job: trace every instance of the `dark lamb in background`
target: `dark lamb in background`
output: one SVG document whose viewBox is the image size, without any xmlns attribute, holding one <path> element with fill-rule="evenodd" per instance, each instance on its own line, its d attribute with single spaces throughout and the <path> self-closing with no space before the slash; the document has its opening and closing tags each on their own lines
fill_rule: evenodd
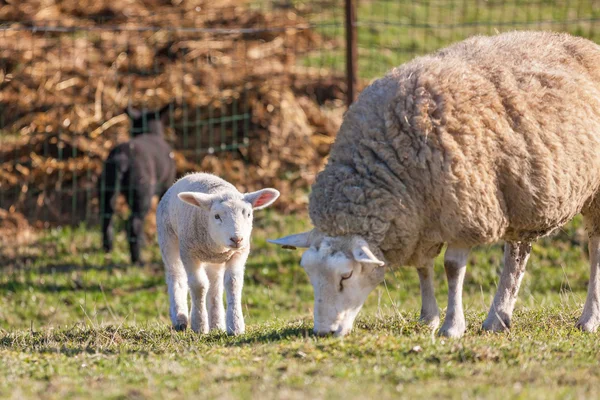
<svg viewBox="0 0 600 400">
<path fill-rule="evenodd" d="M 114 233 L 112 219 L 117 198 L 120 193 L 124 195 L 131 211 L 131 215 L 127 222 L 127 235 L 129 243 L 132 263 L 140 263 L 140 251 L 143 244 L 144 229 L 143 231 L 144 220 L 151 206 L 152 199 L 155 194 L 161 197 L 173 183 L 176 177 L 176 168 L 171 147 L 164 139 L 164 125 L 168 117 L 169 105 L 157 111 L 142 111 L 128 107 L 126 111 L 131 120 L 131 128 L 130 132 L 132 139 L 113 148 L 105 161 L 103 173 L 99 181 L 100 210 L 102 221 L 103 247 L 106 252 L 111 252 L 113 245 Z"/>
</svg>

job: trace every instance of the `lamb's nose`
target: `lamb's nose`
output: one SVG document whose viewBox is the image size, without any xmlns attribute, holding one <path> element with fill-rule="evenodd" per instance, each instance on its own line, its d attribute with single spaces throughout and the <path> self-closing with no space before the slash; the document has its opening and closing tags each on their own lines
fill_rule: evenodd
<svg viewBox="0 0 600 400">
<path fill-rule="evenodd" d="M 238 237 L 231 237 L 230 240 L 233 244 L 238 245 L 240 245 L 243 239 Z"/>
</svg>

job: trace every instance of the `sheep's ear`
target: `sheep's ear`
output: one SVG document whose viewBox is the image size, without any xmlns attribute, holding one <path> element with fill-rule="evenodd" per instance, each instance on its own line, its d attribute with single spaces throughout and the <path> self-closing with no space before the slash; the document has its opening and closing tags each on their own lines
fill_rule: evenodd
<svg viewBox="0 0 600 400">
<path fill-rule="evenodd" d="M 215 199 L 213 195 L 203 193 L 193 192 L 182 192 L 178 194 L 179 199 L 185 202 L 198 207 L 206 211 L 210 211 L 210 210 Z"/>
<path fill-rule="evenodd" d="M 353 256 L 355 261 L 363 263 L 372 264 L 376 264 L 382 267 L 385 263 L 377 258 L 372 252 L 369 247 L 367 243 L 363 240 L 357 240 L 352 250 Z"/>
<path fill-rule="evenodd" d="M 139 110 L 135 108 L 130 105 L 128 105 L 128 106 L 124 111 L 130 118 L 135 120 L 141 118 L 142 114 L 143 113 Z"/>
<path fill-rule="evenodd" d="M 244 200 L 248 202 L 252 205 L 253 209 L 262 209 L 267 207 L 273 203 L 280 195 L 279 191 L 275 189 L 270 188 L 266 188 L 255 192 L 248 193 L 244 195 Z"/>
<path fill-rule="evenodd" d="M 307 248 L 311 246 L 314 230 L 313 230 L 302 233 L 290 235 L 282 238 L 272 240 L 270 239 L 266 240 L 270 243 L 276 244 L 281 246 L 286 249 Z"/>
</svg>

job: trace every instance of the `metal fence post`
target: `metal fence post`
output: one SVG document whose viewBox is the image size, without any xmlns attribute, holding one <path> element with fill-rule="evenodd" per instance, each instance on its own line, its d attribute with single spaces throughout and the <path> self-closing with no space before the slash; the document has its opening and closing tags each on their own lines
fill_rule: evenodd
<svg viewBox="0 0 600 400">
<path fill-rule="evenodd" d="M 349 107 L 356 97 L 357 69 L 357 40 L 355 0 L 345 0 L 345 22 L 346 44 L 346 66 L 347 88 L 347 103 Z"/>
</svg>

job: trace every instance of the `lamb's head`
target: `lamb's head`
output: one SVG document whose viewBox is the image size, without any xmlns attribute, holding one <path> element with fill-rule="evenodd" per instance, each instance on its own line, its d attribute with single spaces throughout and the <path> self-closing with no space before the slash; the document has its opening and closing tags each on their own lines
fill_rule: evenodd
<svg viewBox="0 0 600 400">
<path fill-rule="evenodd" d="M 227 195 L 219 194 L 209 194 L 197 192 L 182 192 L 177 195 L 181 200 L 202 209 L 207 214 L 207 224 L 205 228 L 216 245 L 225 250 L 234 250 L 243 249 L 249 247 L 253 220 L 253 210 L 265 208 L 272 204 L 279 197 L 279 193 L 276 189 L 267 188 L 258 191 L 244 194 Z"/>
<path fill-rule="evenodd" d="M 170 103 L 157 110 L 139 109 L 135 108 L 130 105 L 124 110 L 131 120 L 130 136 L 135 137 L 142 134 L 149 133 L 159 135 L 164 135 L 164 127 L 169 125 L 169 119 Z"/>
<path fill-rule="evenodd" d="M 380 260 L 374 255 L 366 241 L 359 236 L 329 237 L 315 230 L 268 241 L 286 248 L 308 248 L 302 255 L 301 265 L 307 273 L 314 290 L 314 333 L 323 335 L 332 333 L 336 336 L 343 336 L 351 331 L 356 317 L 370 292 L 380 283 L 384 280 L 384 262 Z"/>
</svg>

